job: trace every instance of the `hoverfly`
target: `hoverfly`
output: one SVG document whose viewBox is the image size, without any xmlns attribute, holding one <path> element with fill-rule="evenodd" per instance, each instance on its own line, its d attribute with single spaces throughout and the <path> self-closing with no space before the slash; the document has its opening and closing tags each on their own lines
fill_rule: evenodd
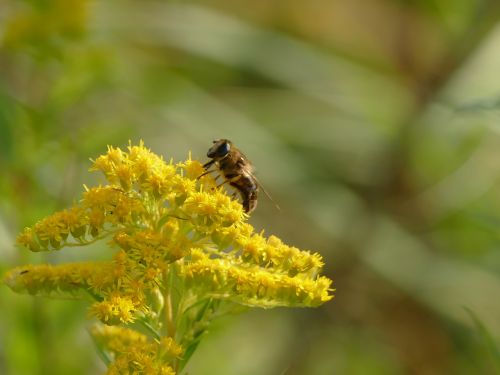
<svg viewBox="0 0 500 375">
<path fill-rule="evenodd" d="M 256 208 L 259 189 L 261 186 L 253 173 L 253 166 L 243 153 L 239 149 L 234 146 L 232 142 L 226 139 L 213 140 L 213 145 L 208 151 L 206 156 L 212 159 L 203 165 L 206 171 L 203 175 L 211 172 L 210 167 L 215 164 L 225 181 L 221 184 L 228 183 L 238 191 L 241 197 L 243 208 L 246 213 L 250 213 Z M 262 188 L 268 197 L 267 192 Z"/>
</svg>

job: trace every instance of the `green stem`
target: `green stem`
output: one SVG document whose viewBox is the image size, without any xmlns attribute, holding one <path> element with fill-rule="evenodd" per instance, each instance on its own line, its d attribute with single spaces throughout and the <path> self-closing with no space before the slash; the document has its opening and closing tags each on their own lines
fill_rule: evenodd
<svg viewBox="0 0 500 375">
<path fill-rule="evenodd" d="M 104 231 L 104 234 L 97 236 L 90 240 L 80 240 L 80 242 L 65 242 L 64 245 L 61 245 L 61 249 L 63 247 L 73 247 L 86 246 L 93 243 L 105 238 L 114 233 L 116 233 L 116 231 Z"/>
<path fill-rule="evenodd" d="M 157 331 L 150 323 L 143 319 L 139 319 L 138 322 L 150 332 L 154 336 L 157 341 L 161 340 L 161 335 Z"/>
<path fill-rule="evenodd" d="M 163 275 L 163 280 L 164 288 L 162 288 L 163 292 L 163 296 L 165 304 L 164 310 L 167 335 L 173 339 L 176 340 L 177 329 L 174 314 L 174 309 L 172 300 L 173 298 L 172 294 L 174 290 L 174 285 L 173 280 L 175 275 L 174 274 L 175 271 L 172 264 L 168 268 Z M 177 373 L 179 368 L 179 361 L 175 359 L 172 364 L 175 372 Z"/>
<path fill-rule="evenodd" d="M 165 315 L 166 323 L 167 335 L 175 340 L 176 329 L 174 321 L 171 288 L 172 284 L 171 279 L 172 268 L 164 272 L 164 282 L 163 295 L 165 303 Z"/>
</svg>

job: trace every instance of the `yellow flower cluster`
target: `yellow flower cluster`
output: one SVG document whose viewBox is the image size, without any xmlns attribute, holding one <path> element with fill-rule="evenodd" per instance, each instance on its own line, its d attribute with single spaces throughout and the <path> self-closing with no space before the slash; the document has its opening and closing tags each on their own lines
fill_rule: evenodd
<svg viewBox="0 0 500 375">
<path fill-rule="evenodd" d="M 181 163 L 165 162 L 141 143 L 124 150 L 111 147 L 94 161 L 91 170 L 102 172 L 107 180 L 105 185 L 86 188 L 80 201 L 70 208 L 47 217 L 20 233 L 17 242 L 33 251 L 50 251 L 69 246 L 83 246 L 108 237 L 110 248 L 116 248 L 111 261 L 60 265 L 20 266 L 7 274 L 5 280 L 14 291 L 45 295 L 89 295 L 95 299 L 89 313 L 107 325 L 142 323 L 158 337 L 166 332 L 191 353 L 208 320 L 219 304 L 224 303 L 266 308 L 278 306 L 316 307 L 331 299 L 331 280 L 319 274 L 324 264 L 320 255 L 286 245 L 275 236 L 265 237 L 245 221 L 247 217 L 238 201 L 231 199 L 210 174 L 200 177 L 205 172 L 202 163 L 189 159 Z M 112 368 L 123 370 L 127 362 L 142 363 L 151 357 L 149 348 L 126 355 L 117 353 Z M 132 355 L 143 356 L 132 360 Z"/>
<path fill-rule="evenodd" d="M 183 276 L 189 284 L 190 288 L 202 294 L 207 293 L 216 298 L 225 298 L 241 304 L 256 307 L 297 306 L 318 306 L 331 299 L 331 280 L 323 276 L 317 277 L 323 263 L 319 254 L 314 254 L 284 245 L 275 235 L 266 240 L 261 234 L 244 235 L 238 232 L 238 228 L 234 228 L 232 234 L 234 238 L 230 246 L 230 251 L 219 251 L 209 254 L 201 250 L 192 250 L 191 262 L 182 262 L 181 271 Z M 248 233 L 248 227 L 241 228 Z"/>
<path fill-rule="evenodd" d="M 56 295 L 63 295 L 76 296 L 86 291 L 91 293 L 98 292 L 103 288 L 108 287 L 113 281 L 109 276 L 113 269 L 113 265 L 108 262 L 84 262 L 75 264 L 53 265 L 46 264 L 38 265 L 30 265 L 17 267 L 9 271 L 4 278 L 5 283 L 13 290 L 20 293 L 25 292 L 35 295 L 43 295 L 47 296 Z"/>
<path fill-rule="evenodd" d="M 169 336 L 157 341 L 150 340 L 146 335 L 134 330 L 121 327 L 111 326 L 94 326 L 91 331 L 93 337 L 97 344 L 109 357 L 108 375 L 134 374 L 155 375 L 175 375 L 174 369 L 168 364 L 173 362 L 173 360 L 181 357 L 183 353 L 182 348 L 173 341 Z"/>
<path fill-rule="evenodd" d="M 108 185 L 86 189 L 80 203 L 71 208 L 54 214 L 40 221 L 32 228 L 27 228 L 18 238 L 18 243 L 36 251 L 58 249 L 64 246 L 85 245 L 112 233 L 113 243 L 122 249 L 115 255 L 114 265 L 104 278 L 76 283 L 60 286 L 66 288 L 89 287 L 96 293 L 103 294 L 106 300 L 98 303 L 92 311 L 106 323 L 115 322 L 114 316 L 120 311 L 144 311 L 145 291 L 154 289 L 171 262 L 181 260 L 183 274 L 191 285 L 200 284 L 200 290 L 207 289 L 222 296 L 229 292 L 230 299 L 258 306 L 316 306 L 330 299 L 330 284 L 327 278 L 316 278 L 323 264 L 320 256 L 285 245 L 275 235 L 266 239 L 260 234 L 253 233 L 253 227 L 243 222 L 245 215 L 238 201 L 233 200 L 220 189 L 214 189 L 214 180 L 206 175 L 197 184 L 197 179 L 204 171 L 200 163 L 192 160 L 177 164 L 167 163 L 141 145 L 129 147 L 129 153 L 109 146 L 108 152 L 95 160 L 91 170 L 101 171 L 108 181 Z M 206 249 L 207 258 L 189 261 L 190 251 L 193 247 Z M 133 321 L 133 313 L 123 313 L 119 322 Z M 50 290 L 48 278 L 42 277 L 45 290 Z M 33 270 L 23 280 L 32 279 Z M 60 277 L 62 284 L 66 277 Z M 121 298 L 118 304 L 117 292 Z M 215 253 L 209 251 L 215 247 Z"/>
<path fill-rule="evenodd" d="M 35 224 L 34 228 L 27 228 L 18 236 L 17 243 L 27 247 L 33 251 L 43 251 L 56 250 L 64 247 L 86 245 L 109 234 L 119 225 L 133 225 L 144 216 L 145 212 L 143 205 L 140 201 L 129 196 L 120 189 L 111 186 L 99 187 L 85 190 L 81 203 L 69 209 L 54 213 Z"/>
<path fill-rule="evenodd" d="M 182 269 L 183 275 L 191 288 L 209 294 L 215 298 L 227 299 L 247 306 L 268 308 L 280 306 L 311 307 L 319 306 L 332 298 L 329 294 L 331 281 L 324 276 L 314 280 L 302 277 L 291 277 L 270 272 L 254 266 L 248 267 L 238 266 L 224 259 L 208 259 L 208 258 L 184 265 Z"/>
</svg>

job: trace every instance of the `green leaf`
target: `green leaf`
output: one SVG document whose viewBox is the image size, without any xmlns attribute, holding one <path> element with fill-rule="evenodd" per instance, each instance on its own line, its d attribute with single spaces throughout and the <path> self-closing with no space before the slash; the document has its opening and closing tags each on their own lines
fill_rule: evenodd
<svg viewBox="0 0 500 375">
<path fill-rule="evenodd" d="M 496 373 L 500 373 L 500 351 L 496 342 L 486 327 L 478 317 L 470 308 L 464 307 L 464 308 L 471 318 L 473 322 L 477 332 L 478 332 L 488 352 L 494 366 Z"/>
<path fill-rule="evenodd" d="M 98 342 L 89 329 L 87 329 L 87 331 L 91 338 L 93 342 L 98 355 L 108 368 L 112 361 L 104 349 L 104 347 Z"/>
</svg>

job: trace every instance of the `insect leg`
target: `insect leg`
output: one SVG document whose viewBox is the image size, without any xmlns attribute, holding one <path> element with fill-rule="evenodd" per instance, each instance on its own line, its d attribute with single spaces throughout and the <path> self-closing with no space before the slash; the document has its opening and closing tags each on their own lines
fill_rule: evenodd
<svg viewBox="0 0 500 375">
<path fill-rule="evenodd" d="M 235 175 L 237 176 L 230 178 L 226 178 L 225 181 L 218 185 L 217 187 L 219 187 L 227 183 L 231 183 L 230 184 L 239 180 L 243 176 L 239 175 Z"/>
<path fill-rule="evenodd" d="M 209 161 L 203 165 L 203 167 L 206 171 L 207 170 L 214 164 L 216 160 L 214 159 L 213 159 Z"/>
<path fill-rule="evenodd" d="M 229 180 L 226 180 L 221 183 L 217 185 L 217 189 L 218 188 L 229 182 Z"/>
<path fill-rule="evenodd" d="M 214 171 L 211 170 L 207 170 L 207 171 L 198 176 L 197 179 L 199 179 L 204 176 Z"/>
</svg>

